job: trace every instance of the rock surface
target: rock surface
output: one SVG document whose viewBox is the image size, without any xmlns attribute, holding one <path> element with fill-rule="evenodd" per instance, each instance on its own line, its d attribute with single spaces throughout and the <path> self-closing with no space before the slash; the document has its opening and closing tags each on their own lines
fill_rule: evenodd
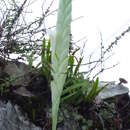
<svg viewBox="0 0 130 130">
<path fill-rule="evenodd" d="M 8 74 L 11 78 L 14 78 L 14 82 L 11 84 L 16 85 L 21 85 L 25 86 L 29 83 L 27 82 L 30 81 L 30 78 L 28 74 L 29 73 L 29 69 L 27 65 L 21 62 L 8 62 L 5 66 L 3 71 Z"/>
<path fill-rule="evenodd" d="M 129 89 L 123 85 L 121 84 L 116 84 L 113 82 L 100 82 L 99 87 L 101 87 L 105 86 L 104 90 L 99 93 L 98 97 L 102 99 L 106 99 L 120 95 L 127 94 L 129 93 Z"/>
<path fill-rule="evenodd" d="M 25 118 L 19 109 L 20 108 L 16 105 L 12 105 L 10 101 L 9 101 L 6 103 L 5 103 L 1 101 L 0 102 L 0 130 L 42 130 L 41 128 L 37 127 L 33 124 L 30 122 L 29 121 L 27 118 Z"/>
<path fill-rule="evenodd" d="M 8 78 L 13 80 L 12 85 L 19 85 L 26 86 L 30 80 L 30 76 L 28 75 L 29 71 L 29 67 L 24 63 L 16 61 L 6 61 L 0 57 L 0 77 L 3 77 L 5 74 L 7 79 L 8 76 Z"/>
<path fill-rule="evenodd" d="M 29 120 L 26 116 L 26 115 L 21 112 L 19 106 L 17 105 L 13 105 L 9 100 L 7 103 L 3 103 L 5 102 L 0 101 L 0 130 L 42 130 L 42 128 L 36 126 L 32 123 Z M 74 118 L 70 117 L 72 118 L 68 117 L 70 118 L 65 119 L 58 124 L 57 126 L 57 130 L 80 130 L 78 124 L 74 119 Z M 50 130 L 52 129 L 47 129 Z M 47 130 L 46 128 L 45 130 Z"/>
</svg>

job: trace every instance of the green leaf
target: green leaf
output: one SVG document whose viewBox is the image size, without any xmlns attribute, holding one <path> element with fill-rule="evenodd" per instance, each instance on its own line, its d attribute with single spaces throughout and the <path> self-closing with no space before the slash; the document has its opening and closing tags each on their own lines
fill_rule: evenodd
<svg viewBox="0 0 130 130">
<path fill-rule="evenodd" d="M 28 65 L 31 72 L 32 70 L 34 58 L 34 52 L 33 52 L 28 56 L 27 54 Z"/>
<path fill-rule="evenodd" d="M 54 79 L 51 83 L 52 102 L 52 130 L 56 130 L 57 119 L 59 106 L 60 102 L 60 98 L 62 93 L 63 87 L 65 82 L 67 69 L 68 63 L 69 45 L 70 41 L 71 27 L 71 16 L 72 0 L 60 0 L 59 2 L 58 17 L 56 27 L 56 41 L 57 42 L 53 43 L 55 41 L 51 41 L 51 43 L 55 44 L 53 49 L 52 50 L 52 67 L 53 71 L 51 71 L 52 75 Z"/>
<path fill-rule="evenodd" d="M 49 62 L 50 64 L 51 58 L 51 50 L 50 52 L 51 44 L 49 39 L 47 47 L 47 52 L 46 50 L 47 54 L 47 62 Z"/>
<path fill-rule="evenodd" d="M 67 74 L 68 74 L 68 77 L 72 77 L 73 73 L 74 60 L 74 56 L 69 56 L 69 60 L 68 65 L 69 66 Z"/>
<path fill-rule="evenodd" d="M 80 58 L 77 65 L 76 66 L 74 73 L 74 77 L 75 75 L 76 77 L 79 70 L 79 68 L 82 62 L 83 58 Z"/>
<path fill-rule="evenodd" d="M 68 86 L 62 93 L 62 95 L 64 95 L 76 89 L 77 89 L 81 88 L 84 84 L 84 82 L 80 82 L 82 83 L 78 83 L 71 86 Z"/>
<path fill-rule="evenodd" d="M 97 94 L 98 86 L 99 79 L 97 78 L 95 82 L 93 82 L 93 83 L 90 89 L 91 89 L 88 93 L 87 97 L 87 101 L 90 102 L 91 102 L 96 95 Z"/>
<path fill-rule="evenodd" d="M 85 95 L 87 95 L 89 86 L 90 86 L 89 80 L 88 78 L 85 82 L 85 83 L 82 88 L 82 93 Z"/>
<path fill-rule="evenodd" d="M 44 64 L 45 60 L 45 56 L 46 46 L 46 42 L 45 37 L 42 42 L 42 47 L 41 58 L 42 66 Z"/>
<path fill-rule="evenodd" d="M 67 100 L 71 101 L 69 100 L 73 98 L 71 97 L 75 95 L 79 92 L 77 91 L 74 92 L 69 94 L 70 95 L 64 96 L 65 97 L 61 98 L 61 102 L 65 102 Z"/>
</svg>

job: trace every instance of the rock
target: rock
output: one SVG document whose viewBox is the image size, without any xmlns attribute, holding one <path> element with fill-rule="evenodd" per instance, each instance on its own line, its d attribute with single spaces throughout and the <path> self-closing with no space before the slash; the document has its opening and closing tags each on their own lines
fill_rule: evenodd
<svg viewBox="0 0 130 130">
<path fill-rule="evenodd" d="M 27 114 L 25 114 L 21 112 L 19 107 L 18 105 L 14 105 L 9 101 L 6 103 L 5 103 L 1 101 L 0 102 L 0 130 L 42 130 L 42 128 L 40 127 L 35 126 L 34 124 L 30 122 L 26 115 Z M 58 123 L 57 128 L 57 130 L 80 130 L 79 125 L 77 121 L 76 122 L 73 114 L 72 116 L 72 111 L 70 111 L 66 110 L 68 111 L 66 117 L 66 118 L 61 114 L 64 114 L 60 111 L 59 115 L 62 115 L 60 123 Z M 47 130 L 49 129 L 44 129 Z"/>
<path fill-rule="evenodd" d="M 18 62 L 8 61 L 6 65 L 4 67 L 3 72 L 8 74 L 11 79 L 15 79 L 14 80 L 12 83 L 13 86 L 19 85 L 26 86 L 30 80 L 31 79 L 28 74 L 29 73 L 29 69 L 27 65 L 21 62 Z"/>
<path fill-rule="evenodd" d="M 99 85 L 99 87 L 103 87 L 105 85 L 107 86 L 102 90 L 104 91 L 101 91 L 97 97 L 101 99 L 105 99 L 113 97 L 120 95 L 127 94 L 129 93 L 129 89 L 126 87 L 122 85 L 117 84 L 117 85 L 113 82 L 108 82 L 104 83 L 106 82 L 101 82 Z"/>
<path fill-rule="evenodd" d="M 35 125 L 30 122 L 29 122 L 28 118 L 25 118 L 19 109 L 20 108 L 16 105 L 12 105 L 10 101 L 6 102 L 8 103 L 3 103 L 5 102 L 0 101 L 0 130 L 43 130 L 39 127 L 36 127 Z"/>
<path fill-rule="evenodd" d="M 35 97 L 35 95 L 34 95 L 24 87 L 19 87 L 21 88 L 18 88 L 15 90 L 13 92 L 19 95 L 26 97 Z"/>
</svg>

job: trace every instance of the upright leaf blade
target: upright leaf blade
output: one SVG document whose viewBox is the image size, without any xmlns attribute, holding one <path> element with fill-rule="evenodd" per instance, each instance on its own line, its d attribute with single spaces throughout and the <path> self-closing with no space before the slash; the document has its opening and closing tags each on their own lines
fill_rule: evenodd
<svg viewBox="0 0 130 130">
<path fill-rule="evenodd" d="M 46 42 L 45 37 L 42 42 L 42 47 L 41 58 L 42 66 L 44 64 L 45 60 L 45 56 L 46 46 Z"/>
<path fill-rule="evenodd" d="M 52 75 L 54 79 L 51 83 L 52 101 L 52 130 L 56 130 L 57 118 L 59 106 L 61 94 L 62 94 L 63 87 L 66 77 L 67 68 L 68 62 L 69 44 L 70 37 L 71 31 L 71 16 L 72 0 L 60 0 L 59 2 L 58 17 L 56 27 L 56 41 L 54 49 L 52 49 L 52 66 L 53 72 L 52 70 Z"/>
<path fill-rule="evenodd" d="M 74 71 L 74 76 L 77 76 L 77 74 L 79 70 L 79 68 L 82 62 L 83 58 L 80 58 L 76 67 Z"/>
</svg>

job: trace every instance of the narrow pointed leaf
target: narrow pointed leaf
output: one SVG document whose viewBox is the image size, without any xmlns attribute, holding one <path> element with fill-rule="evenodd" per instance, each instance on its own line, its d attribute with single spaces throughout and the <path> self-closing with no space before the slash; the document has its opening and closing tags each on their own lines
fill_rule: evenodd
<svg viewBox="0 0 130 130">
<path fill-rule="evenodd" d="M 80 58 L 76 67 L 74 73 L 74 74 L 76 77 L 79 70 L 79 68 L 82 62 L 83 58 Z"/>
<path fill-rule="evenodd" d="M 58 17 L 56 27 L 56 42 L 52 44 L 55 44 L 53 49 L 52 50 L 52 66 L 53 72 L 52 70 L 52 75 L 54 79 L 51 83 L 52 101 L 52 130 L 56 130 L 57 118 L 59 106 L 61 94 L 62 94 L 63 87 L 65 82 L 67 69 L 68 61 L 69 46 L 71 30 L 71 11 L 72 1 L 70 0 L 60 0 L 59 2 Z M 51 42 L 53 42 L 52 40 Z"/>
</svg>

